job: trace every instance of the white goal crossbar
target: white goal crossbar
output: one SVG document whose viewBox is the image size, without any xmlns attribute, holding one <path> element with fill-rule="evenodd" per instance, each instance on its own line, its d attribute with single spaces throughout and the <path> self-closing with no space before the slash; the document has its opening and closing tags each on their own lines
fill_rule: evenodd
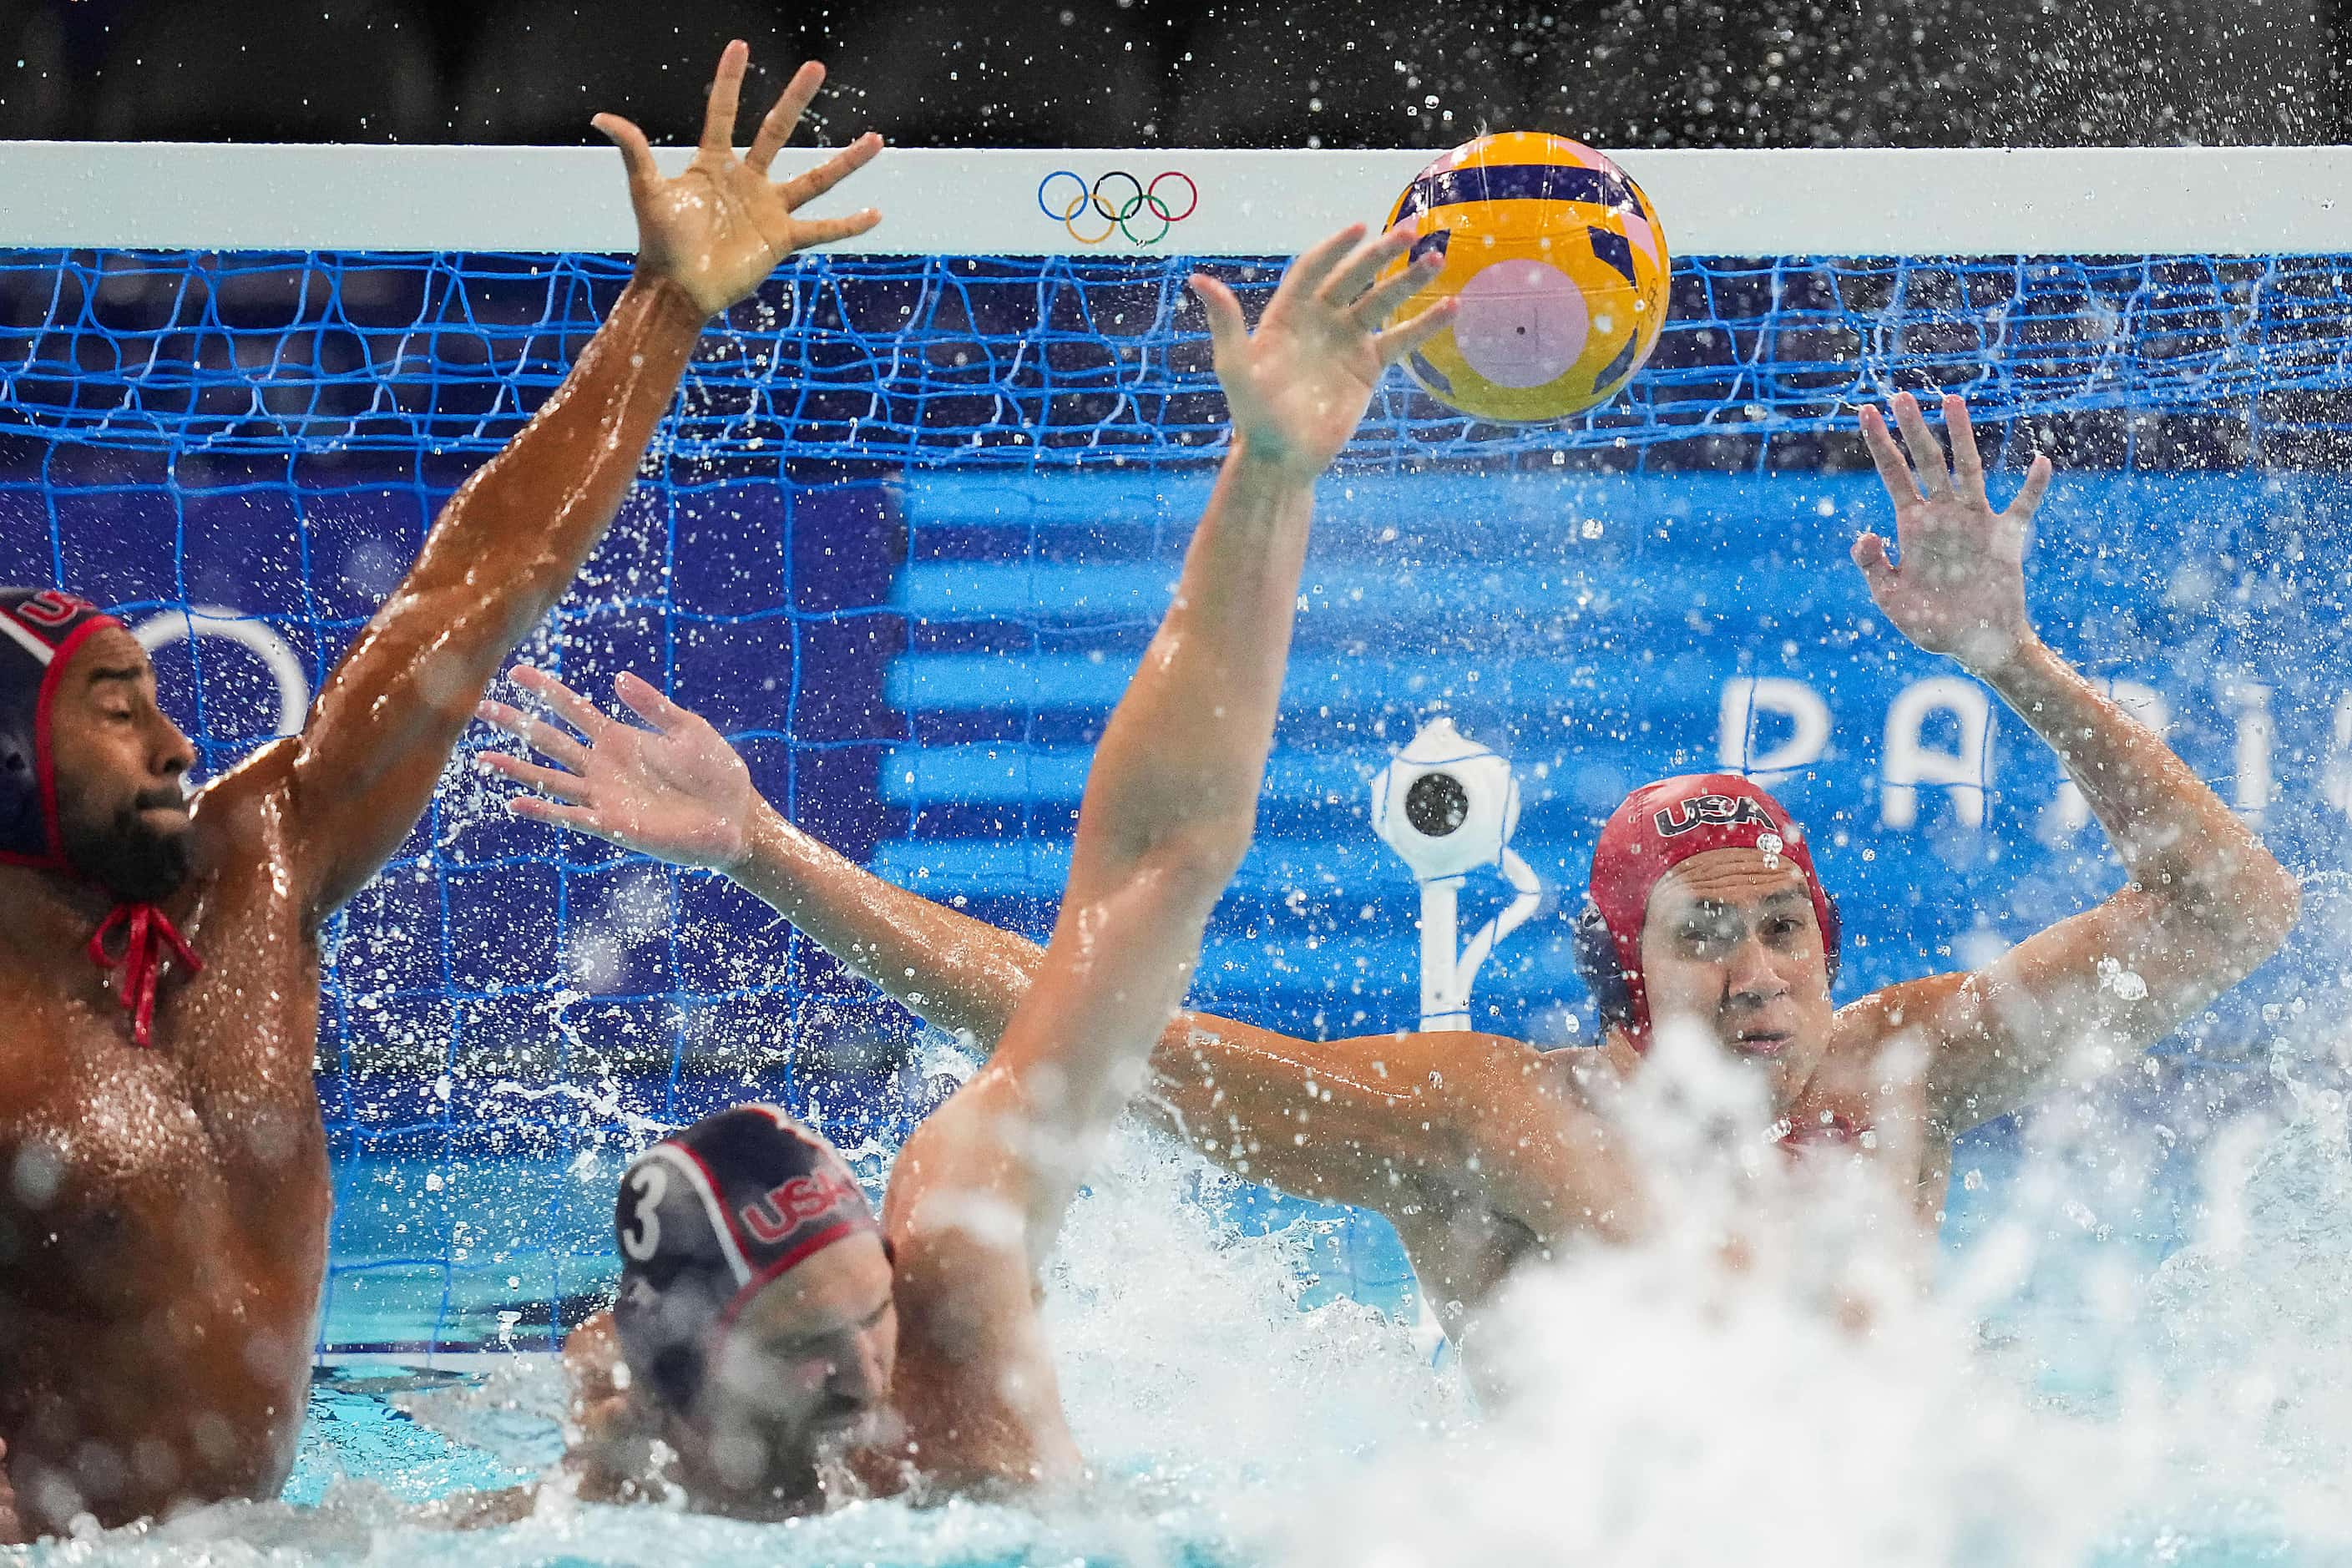
<svg viewBox="0 0 2352 1568">
<path fill-rule="evenodd" d="M 2352 148 L 1652 151 L 1615 153 L 1655 205 L 1676 253 L 1716 256 L 2266 255 L 2352 253 Z M 616 153 L 605 149 L 32 142 L 0 142 L 0 247 L 425 251 L 625 252 L 635 243 Z M 892 150 L 812 211 L 879 206 L 886 222 L 846 250 L 895 255 L 1288 255 L 1352 220 L 1377 221 L 1434 152 L 1121 150 L 999 151 Z M 795 149 L 778 160 L 780 178 L 824 156 Z M 692 150 L 666 148 L 657 156 L 674 169 Z M 1101 216 L 1130 209 L 1125 229 Z"/>
</svg>

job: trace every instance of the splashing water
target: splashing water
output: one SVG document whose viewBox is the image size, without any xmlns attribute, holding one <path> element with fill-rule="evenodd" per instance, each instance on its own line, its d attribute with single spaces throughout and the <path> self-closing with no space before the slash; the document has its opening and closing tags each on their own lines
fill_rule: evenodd
<svg viewBox="0 0 2352 1568">
<path fill-rule="evenodd" d="M 1472 1348 L 1514 1388 L 1479 1417 L 1459 1375 L 1429 1366 L 1409 1321 L 1346 1300 L 1301 1310 L 1316 1222 L 1259 1234 L 1232 1218 L 1233 1185 L 1147 1133 L 1123 1132 L 1105 1176 L 1076 1203 L 1047 1279 L 1046 1316 L 1073 1423 L 1099 1478 L 1084 1494 L 1031 1507 L 964 1502 L 929 1510 L 875 1501 L 781 1527 L 577 1504 L 551 1490 L 532 1519 L 496 1531 L 457 1534 L 415 1521 L 396 1480 L 337 1482 L 316 1509 L 247 1504 L 37 1550 L 37 1560 L 78 1563 L 364 1561 L 988 1564 L 1039 1562 L 1296 1565 L 1458 1563 L 2125 1564 L 2335 1562 L 2352 1546 L 2340 1479 L 2352 1460 L 2352 1114 L 2329 1062 L 2281 1063 L 2276 1114 L 2239 1119 L 2210 1142 L 2187 1242 L 2156 1269 L 2074 1216 L 2110 1199 L 2083 1182 L 2083 1139 L 2147 1195 L 2151 1176 L 2068 1105 L 2045 1113 L 1998 1219 L 1938 1263 L 1903 1201 L 1844 1149 L 1791 1164 L 1759 1135 L 1770 1117 L 1748 1072 L 1664 1039 L 1624 1108 L 1630 1135 L 1668 1181 L 1660 1209 L 1679 1218 L 1639 1247 L 1578 1251 L 1515 1282 Z M 562 1389 L 545 1357 L 522 1359 L 488 1384 L 402 1395 L 409 1415 L 520 1474 L 546 1465 Z M 2091 1376 L 2069 1365 L 2087 1342 L 2105 1352 Z M 2054 1258 L 2071 1289 L 2050 1289 Z"/>
</svg>

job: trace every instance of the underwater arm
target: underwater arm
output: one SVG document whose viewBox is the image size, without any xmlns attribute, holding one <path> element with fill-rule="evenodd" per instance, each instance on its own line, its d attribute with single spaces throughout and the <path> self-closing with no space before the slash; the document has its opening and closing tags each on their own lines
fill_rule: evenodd
<svg viewBox="0 0 2352 1568">
<path fill-rule="evenodd" d="M 1943 406 L 1953 451 L 1950 469 L 1914 400 L 1905 394 L 1894 405 L 1911 462 L 1874 409 L 1864 412 L 1864 431 L 1898 513 L 1903 565 L 1890 565 L 1882 541 L 1866 534 L 1853 552 L 1882 609 L 1918 646 L 1951 656 L 1994 689 L 2056 752 L 2126 865 L 2127 884 L 2098 907 L 2047 928 L 1964 980 L 1925 991 L 1930 1116 L 1953 1132 L 2029 1104 L 2075 1060 L 2094 1071 L 2116 1054 L 2140 1051 L 2270 956 L 2284 940 L 2299 911 L 2299 888 L 2257 837 L 2153 731 L 2137 723 L 2039 639 L 2025 612 L 2022 566 L 2026 527 L 2050 478 L 2047 458 L 2037 458 L 2016 503 L 1992 513 L 1964 403 L 1948 396 Z"/>
<path fill-rule="evenodd" d="M 750 293 L 793 249 L 871 227 L 875 215 L 812 223 L 794 218 L 793 209 L 868 161 L 879 143 L 866 139 L 800 180 L 772 185 L 765 170 L 822 80 L 821 68 L 805 66 L 762 125 L 747 159 L 735 155 L 730 134 L 748 51 L 738 42 L 724 54 L 712 90 L 701 149 L 679 178 L 661 179 L 641 132 L 614 115 L 596 122 L 623 150 L 640 237 L 636 272 L 567 377 L 520 433 L 459 488 L 431 527 L 415 563 L 329 677 L 292 751 L 286 790 L 297 829 L 288 838 L 307 850 L 303 891 L 317 920 L 349 898 L 396 848 L 427 803 L 451 746 L 499 664 L 560 597 L 615 514 L 709 316 Z"/>
</svg>

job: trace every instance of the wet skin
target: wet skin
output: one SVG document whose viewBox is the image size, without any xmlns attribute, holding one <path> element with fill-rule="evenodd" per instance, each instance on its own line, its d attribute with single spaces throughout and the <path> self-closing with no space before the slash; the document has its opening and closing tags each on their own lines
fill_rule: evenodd
<svg viewBox="0 0 2352 1568">
<path fill-rule="evenodd" d="M 721 55 L 698 153 L 677 176 L 663 177 L 640 131 L 614 114 L 595 122 L 622 149 L 639 237 L 637 268 L 562 384 L 512 440 L 457 489 L 429 530 L 415 565 L 321 686 L 300 734 L 271 742 L 201 793 L 184 822 L 161 803 L 190 764 L 188 745 L 154 708 L 152 678 L 128 636 L 92 637 L 64 674 L 70 689 L 52 729 L 63 819 L 101 825 L 154 795 L 135 823 L 187 836 L 193 875 L 160 902 L 206 965 L 165 977 L 145 1050 L 83 949 L 115 898 L 74 876 L 0 867 L 0 1001 L 16 1020 L 16 1047 L 0 1074 L 0 1427 L 24 1530 L 57 1531 L 85 1508 L 105 1525 L 229 1498 L 273 1496 L 289 1471 L 307 1393 L 307 1362 L 323 1272 L 331 1192 L 320 1115 L 312 1089 L 321 925 L 394 855 L 428 803 L 445 761 L 495 672 L 561 596 L 616 513 L 709 316 L 749 295 L 794 250 L 871 229 L 877 213 L 812 220 L 795 212 L 873 158 L 875 136 L 779 184 L 768 170 L 824 79 L 820 67 L 803 66 L 741 155 L 732 141 L 749 49 L 737 40 Z"/>
<path fill-rule="evenodd" d="M 492 674 L 553 603 L 612 520 L 700 331 L 703 310 L 671 283 L 640 278 L 626 289 L 561 390 L 443 509 L 413 570 L 322 686 L 301 734 L 271 742 L 199 793 L 185 816 L 159 805 L 134 811 L 138 828 L 186 835 L 190 876 L 158 902 L 205 963 L 200 974 L 173 963 L 159 988 L 149 1050 L 133 1044 L 131 1019 L 85 946 L 121 894 L 81 877 L 0 866 L 0 1001 L 19 1022 L 0 1083 L 0 1433 L 25 1531 L 57 1532 L 85 1510 L 107 1526 L 226 1498 L 273 1496 L 289 1471 L 303 1412 L 331 1194 L 313 1082 L 322 923 L 394 854 L 428 802 L 445 760 Z M 123 808 L 176 795 L 191 751 L 157 709 L 146 658 L 126 634 L 105 632 L 77 649 L 52 725 L 61 818 L 69 827 L 119 824 Z"/>
<path fill-rule="evenodd" d="M 1641 940 L 1645 988 L 1658 1028 L 1695 1027 L 1728 1058 L 1764 1075 L 1770 1112 L 1785 1128 L 1783 1142 L 1793 1149 L 1870 1138 L 1863 1148 L 1895 1183 L 1913 1189 L 1926 1218 L 1941 1195 L 1942 1172 L 1915 1163 L 1926 1151 L 1917 1140 L 1893 1135 L 1924 1116 L 1917 1064 L 1890 1072 L 1881 1055 L 1887 1043 L 1878 1013 L 1864 1009 L 1846 1018 L 1832 1005 L 1825 942 L 1802 874 L 1788 859 L 1751 848 L 1724 848 L 1696 855 L 1672 868 L 1651 893 Z M 1612 1064 L 1622 1077 L 1639 1066 L 1629 1040 L 1618 1034 L 1608 1045 Z"/>
<path fill-rule="evenodd" d="M 730 1468 L 730 1442 L 767 1479 L 831 1408 L 847 1424 L 873 1406 L 887 1378 L 893 1419 L 846 1457 L 869 1489 L 919 1483 L 929 1493 L 1068 1486 L 1086 1471 L 1064 1413 L 1039 1307 L 1043 1268 L 1090 1163 L 1137 1089 L 1198 961 L 1208 918 L 1248 849 L 1272 740 L 1318 478 L 1355 430 L 1382 371 L 1451 319 L 1444 305 L 1383 331 L 1432 263 L 1406 261 L 1408 228 L 1370 237 L 1357 225 L 1308 249 L 1286 272 L 1253 332 L 1230 289 L 1202 275 L 1192 280 L 1209 315 L 1217 373 L 1233 412 L 1234 439 L 1190 546 L 1171 605 L 1103 732 L 1087 784 L 1064 900 L 1034 983 L 993 1034 L 993 1056 L 911 1132 L 896 1159 L 880 1220 L 889 1239 L 890 1271 L 757 1312 L 766 1343 L 721 1359 L 721 1399 L 766 1446 L 719 1430 L 710 1410 L 681 1412 L 711 1468 Z M 548 755 L 552 768 L 508 758 L 500 771 L 547 791 L 516 808 L 678 861 L 740 868 L 782 823 L 756 805 L 748 773 L 714 731 L 639 681 L 617 690 L 652 728 L 616 724 L 577 693 L 542 675 L 524 682 L 588 737 L 584 743 L 501 706 L 484 715 Z M 614 1383 L 610 1347 L 582 1348 L 582 1384 Z M 776 1505 L 821 1500 L 820 1489 L 775 1487 Z"/>
<path fill-rule="evenodd" d="M 153 1049 L 138 1049 L 110 977 L 79 951 L 113 899 L 87 888 L 48 901 L 12 898 L 0 927 L 0 1005 L 16 1021 L 18 1045 L 0 1069 L 0 1401 L 10 1473 L 26 1524 L 54 1531 L 83 1509 L 109 1521 L 160 1510 L 177 1498 L 268 1494 L 280 1486 L 293 1461 L 325 1253 L 330 1192 L 322 1123 L 310 1073 L 320 994 L 316 931 L 287 877 L 286 820 L 258 790 L 208 791 L 194 806 L 138 810 L 142 828 L 184 838 L 197 869 L 162 906 L 209 963 L 193 980 L 175 969 L 158 996 Z M 100 823 L 143 798 L 177 798 L 193 748 L 155 706 L 152 670 L 130 636 L 109 628 L 85 641 L 64 671 L 51 735 L 66 815 Z M 11 884 L 40 875 L 10 868 Z"/>
</svg>

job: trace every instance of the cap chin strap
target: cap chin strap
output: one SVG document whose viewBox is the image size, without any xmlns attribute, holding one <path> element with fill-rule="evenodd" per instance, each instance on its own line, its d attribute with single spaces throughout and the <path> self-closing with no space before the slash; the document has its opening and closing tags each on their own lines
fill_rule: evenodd
<svg viewBox="0 0 2352 1568">
<path fill-rule="evenodd" d="M 131 1015 L 134 1042 L 141 1047 L 150 1047 L 154 1002 L 163 970 L 175 956 L 191 974 L 203 972 L 204 964 L 159 906 L 149 902 L 119 903 L 99 925 L 88 946 L 89 956 L 103 971 L 123 970 L 119 1000 Z M 126 935 L 123 952 L 118 957 L 108 951 L 108 939 L 120 928 Z"/>
</svg>

